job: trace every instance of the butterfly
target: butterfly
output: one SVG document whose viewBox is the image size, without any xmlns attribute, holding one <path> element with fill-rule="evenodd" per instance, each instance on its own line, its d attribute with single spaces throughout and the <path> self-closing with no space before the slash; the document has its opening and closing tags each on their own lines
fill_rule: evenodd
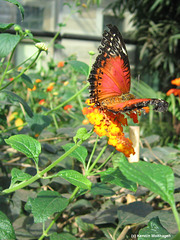
<svg viewBox="0 0 180 240">
<path fill-rule="evenodd" d="M 96 106 L 100 106 L 100 109 L 110 111 L 115 113 L 122 112 L 126 112 L 135 111 L 141 109 L 146 109 L 149 105 L 153 105 L 153 110 L 160 112 L 166 111 L 168 108 L 168 104 L 165 100 L 159 99 L 143 98 L 145 99 L 137 99 L 134 95 L 130 93 L 131 77 L 130 70 L 130 66 L 127 51 L 123 39 L 117 27 L 110 24 L 106 26 L 110 29 L 104 31 L 102 41 L 101 39 L 101 44 L 98 49 L 99 53 L 94 64 L 93 65 L 88 80 L 90 84 L 89 90 L 91 103 L 95 103 Z"/>
</svg>

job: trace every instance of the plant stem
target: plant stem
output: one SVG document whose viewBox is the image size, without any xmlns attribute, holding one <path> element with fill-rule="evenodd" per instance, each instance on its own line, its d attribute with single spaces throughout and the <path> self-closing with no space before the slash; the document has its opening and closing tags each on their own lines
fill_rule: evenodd
<svg viewBox="0 0 180 240">
<path fill-rule="evenodd" d="M 13 50 L 12 51 L 9 59 L 6 67 L 2 77 L 0 81 L 0 87 L 1 87 L 3 82 L 6 75 L 11 61 L 15 50 L 17 45 L 13 48 Z M 20 42 L 22 39 L 19 40 L 19 41 Z"/>
<path fill-rule="evenodd" d="M 115 148 L 114 150 L 104 162 L 97 168 L 96 167 L 96 172 L 100 169 L 105 165 L 106 165 L 106 164 L 111 158 L 114 154 L 116 150 Z M 93 173 L 94 173 L 94 172 L 93 171 Z"/>
<path fill-rule="evenodd" d="M 17 185 L 16 186 L 9 189 L 6 189 L 2 192 L 6 194 L 9 193 L 13 192 L 17 190 L 25 187 L 29 185 L 40 178 L 47 172 L 49 171 L 54 167 L 60 162 L 64 159 L 77 148 L 83 143 L 83 140 L 80 140 L 79 142 L 66 152 L 59 158 L 43 170 L 39 172 L 34 176 L 30 179 Z"/>
<path fill-rule="evenodd" d="M 21 73 L 14 78 L 14 80 L 8 83 L 2 87 L 0 89 L 1 90 L 5 89 L 6 88 L 21 76 L 25 73 L 23 72 L 25 72 L 30 68 L 31 68 L 34 63 L 35 63 L 39 56 L 41 52 L 41 50 L 39 50 L 37 55 L 30 65 L 25 68 Z M 1 83 L 0 85 L 1 86 Z"/>
<path fill-rule="evenodd" d="M 41 240 L 46 236 L 47 236 L 48 233 L 51 228 L 57 220 L 61 215 L 61 212 L 56 215 L 56 216 L 49 225 L 45 231 L 43 231 L 43 233 L 39 239 L 37 240 Z M 76 187 L 71 195 L 71 197 L 69 199 L 69 204 L 73 199 L 75 195 L 76 195 L 79 190 L 79 187 Z"/>
<path fill-rule="evenodd" d="M 93 149 L 89 158 L 86 170 L 88 170 L 93 156 L 96 149 L 99 138 L 99 137 L 97 134 L 95 145 L 94 143 Z"/>
<path fill-rule="evenodd" d="M 79 95 L 82 93 L 80 92 L 83 92 L 89 85 L 89 83 L 87 83 L 84 87 L 75 94 L 70 98 L 65 101 L 53 109 L 46 112 L 45 115 L 48 115 L 59 109 L 65 105 L 69 102 L 71 101 Z"/>
<path fill-rule="evenodd" d="M 14 67 L 14 68 L 9 70 L 8 72 L 7 70 L 7 74 L 9 74 L 14 71 L 14 70 L 19 68 L 20 66 L 24 64 L 28 61 L 35 55 L 36 55 L 38 51 L 37 51 L 34 53 L 28 58 L 22 62 L 18 65 Z"/>
<path fill-rule="evenodd" d="M 58 129 L 58 125 L 55 114 L 52 114 L 53 122 L 54 120 L 55 129 L 57 130 Z M 50 104 L 51 110 L 53 108 L 52 103 L 50 100 Z"/>
<path fill-rule="evenodd" d="M 86 176 L 88 176 L 91 171 L 99 160 L 102 155 L 106 149 L 108 145 L 107 143 L 102 149 L 101 151 L 94 162 L 93 163 L 85 175 Z"/>
<path fill-rule="evenodd" d="M 172 210 L 177 224 L 179 232 L 180 232 L 180 220 L 177 209 L 176 208 L 174 201 L 171 205 Z"/>
</svg>

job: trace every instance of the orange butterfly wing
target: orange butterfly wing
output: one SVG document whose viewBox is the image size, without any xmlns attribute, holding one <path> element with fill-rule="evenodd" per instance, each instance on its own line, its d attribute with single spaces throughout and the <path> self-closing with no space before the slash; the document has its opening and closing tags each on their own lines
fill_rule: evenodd
<svg viewBox="0 0 180 240">
<path fill-rule="evenodd" d="M 90 97 L 92 102 L 104 109 L 111 111 L 115 113 L 122 111 L 130 111 L 140 109 L 148 106 L 149 105 L 153 105 L 155 111 L 166 111 L 168 107 L 168 103 L 166 101 L 157 99 L 135 99 L 135 96 L 129 93 L 131 81 L 130 80 L 130 69 L 127 51 L 122 37 L 116 26 L 108 25 L 109 31 L 104 30 L 103 36 L 99 50 L 99 54 L 93 66 L 88 80 L 90 83 Z"/>
</svg>

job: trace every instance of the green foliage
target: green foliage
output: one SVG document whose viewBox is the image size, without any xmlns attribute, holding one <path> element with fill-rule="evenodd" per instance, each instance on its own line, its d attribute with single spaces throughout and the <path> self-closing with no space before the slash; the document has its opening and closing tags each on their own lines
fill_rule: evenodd
<svg viewBox="0 0 180 240">
<path fill-rule="evenodd" d="M 86 76 L 87 78 L 89 74 L 89 66 L 83 62 L 79 61 L 75 61 L 71 60 L 73 61 L 69 61 L 69 63 L 75 70 L 76 71 Z"/>
<path fill-rule="evenodd" d="M 19 135 L 12 136 L 8 139 L 5 140 L 7 144 L 9 144 L 15 149 L 25 154 L 28 158 L 32 158 L 35 162 L 37 166 L 38 164 L 39 155 L 41 152 L 41 146 L 39 142 L 33 138 L 23 134 L 19 134 Z"/>
<path fill-rule="evenodd" d="M 161 165 L 159 164 L 154 164 L 146 162 L 140 162 L 131 164 L 126 161 L 123 160 L 125 159 L 120 159 L 119 166 L 119 167 L 122 172 L 126 177 L 128 179 L 148 188 L 149 189 L 153 192 L 159 194 L 162 198 L 163 199 L 171 205 L 173 204 L 174 200 L 174 195 L 173 197 L 174 189 L 174 177 L 172 169 L 170 167 Z"/>
<path fill-rule="evenodd" d="M 169 123 L 160 115 L 154 115 L 150 112 L 148 120 L 146 115 L 141 117 L 141 136 L 150 132 L 150 136 L 142 139 L 141 161 L 134 163 L 129 163 L 123 154 L 116 153 L 107 143 L 107 139 L 103 137 L 97 138 L 93 132 L 92 126 L 86 125 L 87 121 L 82 113 L 85 100 L 88 96 L 86 80 L 90 70 L 87 64 L 77 60 L 75 55 L 70 56 L 59 62 L 52 59 L 43 67 L 43 56 L 46 60 L 47 48 L 44 43 L 35 44 L 40 41 L 34 37 L 30 30 L 24 30 L 19 26 L 11 24 L 0 24 L 0 28 L 3 32 L 13 26 L 17 35 L 2 33 L 0 37 L 0 52 L 2 59 L 0 67 L 0 83 L 1 119 L 0 123 L 1 153 L 1 165 L 0 180 L 2 192 L 0 198 L 0 239 L 18 239 L 23 238 L 41 240 L 47 238 L 51 240 L 66 239 L 88 239 L 92 237 L 99 239 L 123 239 L 127 224 L 130 228 L 126 235 L 126 240 L 138 235 L 150 234 L 173 237 L 170 232 L 177 233 L 180 229 L 180 222 L 175 203 L 179 203 L 179 185 L 180 173 L 178 167 L 180 162 L 178 145 L 166 147 L 161 146 L 162 142 L 169 141 L 165 136 L 163 140 L 161 135 L 172 133 Z M 169 38 L 167 50 L 173 55 L 178 45 L 179 33 L 176 33 L 176 25 L 169 27 L 151 20 L 151 15 L 156 9 L 155 21 L 158 14 L 163 19 L 162 10 L 163 2 L 157 1 L 149 5 L 149 1 L 139 2 L 128 1 L 126 5 L 134 15 L 134 20 L 137 24 L 141 23 L 149 28 L 144 30 L 147 36 L 138 39 L 144 44 L 140 57 L 144 58 L 150 50 L 152 59 L 150 63 L 151 69 L 158 70 L 162 75 L 162 56 L 167 57 L 163 53 L 154 57 L 155 38 L 161 41 L 161 35 L 167 34 L 174 28 L 174 34 Z M 28 39 L 34 46 L 36 52 L 17 66 L 13 65 L 12 61 L 16 47 L 23 39 Z M 142 83 L 138 87 L 133 83 L 137 87 L 133 90 L 138 97 L 165 97 L 161 92 L 157 93 L 146 84 Z M 66 7 L 70 8 L 71 14 L 79 12 L 87 6 L 79 0 L 72 4 L 66 3 Z M 176 67 L 171 55 L 171 59 L 165 60 L 163 64 L 169 66 L 169 74 L 175 73 Z M 24 11 L 22 5 L 14 0 L 7 0 L 19 8 L 23 19 Z M 66 26 L 66 23 L 60 23 L 58 32 L 50 43 L 54 43 L 62 28 Z M 123 1 L 115 1 L 122 12 L 126 9 Z M 148 13 L 148 22 L 141 18 L 144 13 L 143 5 Z M 175 116 L 179 115 L 174 110 L 173 100 L 169 110 Z M 54 44 L 57 49 L 65 48 L 60 44 Z M 171 211 L 154 210 L 170 207 Z M 113 9 L 117 14 L 117 7 L 111 3 Z M 38 61 L 42 61 L 39 68 L 35 65 Z M 168 42 L 160 42 L 160 48 Z M 142 12 L 134 11 L 139 6 Z M 149 39 L 152 46 L 145 44 Z M 143 33 L 140 26 L 138 35 Z M 91 58 L 94 54 L 91 50 L 89 54 Z M 100 4 L 99 0 L 92 3 Z M 88 7 L 92 1 L 87 1 Z M 168 61 L 173 61 L 170 66 Z M 167 1 L 167 6 L 171 3 Z"/>
<path fill-rule="evenodd" d="M 23 172 L 20 170 L 16 168 L 13 168 L 11 172 L 11 183 L 10 187 L 12 187 L 16 184 L 14 183 L 21 182 L 22 182 L 30 179 L 31 177 L 32 176 L 28 174 Z"/>
<path fill-rule="evenodd" d="M 9 2 L 15 5 L 19 8 L 22 18 L 23 20 L 24 18 L 24 9 L 21 3 L 20 3 L 16 0 L 3 0 Z"/>
<path fill-rule="evenodd" d="M 0 36 L 0 56 L 1 58 L 6 57 L 7 57 L 8 54 L 13 50 L 20 40 L 20 36 L 18 35 L 14 35 L 6 33 L 1 33 Z"/>
<path fill-rule="evenodd" d="M 85 165 L 85 161 L 88 153 L 86 148 L 82 146 L 79 146 L 77 149 L 70 154 L 68 155 L 75 158 L 82 163 L 84 164 L 82 165 Z M 76 145 L 73 143 L 69 143 L 67 144 L 61 147 L 63 147 L 63 148 L 66 152 L 72 148 L 72 147 Z"/>
<path fill-rule="evenodd" d="M 112 168 L 108 168 L 105 172 L 101 172 L 100 174 L 101 178 L 101 181 L 104 182 L 114 184 L 118 186 L 123 187 L 132 191 L 136 191 L 137 189 L 137 185 L 133 181 L 129 181 L 129 179 L 124 176 L 121 171 L 117 168 L 116 169 Z"/>
<path fill-rule="evenodd" d="M 91 185 L 92 185 L 90 181 L 84 176 L 78 172 L 73 170 L 63 170 L 59 172 L 55 175 L 58 176 L 59 176 L 63 178 L 72 184 L 80 188 L 85 189 L 91 189 Z"/>
<path fill-rule="evenodd" d="M 32 206 L 32 212 L 34 219 L 35 223 L 42 222 L 46 221 L 48 218 L 56 212 L 60 212 L 64 210 L 67 206 L 68 205 L 68 201 L 67 199 L 62 197 L 58 192 L 46 191 L 41 191 L 33 201 L 31 201 Z"/>
<path fill-rule="evenodd" d="M 168 239 L 172 239 L 172 237 L 169 233 L 161 224 L 158 218 L 158 217 L 151 219 L 149 223 L 148 222 L 148 226 L 140 230 L 139 233 L 140 237 L 138 237 L 138 240 L 146 240 L 144 239 L 150 240 L 155 237 L 155 239 L 159 240 Z"/>
<path fill-rule="evenodd" d="M 0 238 L 3 240 L 12 239 L 16 239 L 16 238 L 15 234 L 14 229 L 11 223 L 7 217 L 4 213 L 0 211 Z"/>
<path fill-rule="evenodd" d="M 12 102 L 15 103 L 13 102 L 18 102 L 22 104 L 24 108 L 24 109 L 31 118 L 33 117 L 33 114 L 31 109 L 25 101 L 19 96 L 14 93 L 7 90 L 3 90 L 3 92 L 1 92 L 6 94 L 8 99 Z"/>
</svg>

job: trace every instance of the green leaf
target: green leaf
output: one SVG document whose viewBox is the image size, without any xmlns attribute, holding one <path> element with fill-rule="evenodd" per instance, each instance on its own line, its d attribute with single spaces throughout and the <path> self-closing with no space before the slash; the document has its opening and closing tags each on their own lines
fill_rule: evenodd
<svg viewBox="0 0 180 240">
<path fill-rule="evenodd" d="M 76 217 L 75 221 L 80 229 L 84 232 L 87 233 L 93 231 L 94 225 L 95 224 L 91 224 L 84 222 L 83 221 L 80 217 Z"/>
<path fill-rule="evenodd" d="M 52 191 L 41 191 L 32 203 L 32 215 L 33 213 L 35 223 L 41 222 L 45 222 L 50 216 L 57 212 L 61 212 L 67 207 L 68 203 L 68 199 L 62 197 L 58 192 Z"/>
<path fill-rule="evenodd" d="M 56 44 L 53 46 L 57 49 L 64 49 L 66 48 L 62 45 L 60 44 Z"/>
<path fill-rule="evenodd" d="M 84 176 L 80 173 L 74 170 L 63 170 L 59 172 L 58 173 L 56 176 L 59 176 L 66 180 L 72 184 L 82 189 L 91 189 L 91 187 L 92 183 Z"/>
<path fill-rule="evenodd" d="M 18 102 L 22 104 L 24 108 L 24 109 L 29 116 L 30 117 L 34 116 L 33 115 L 33 113 L 27 103 L 19 96 L 14 93 L 7 90 L 3 90 L 2 93 L 5 93 L 10 101 L 12 102 L 16 101 L 14 102 Z"/>
<path fill-rule="evenodd" d="M 155 193 L 160 195 L 162 199 L 163 199 L 170 204 L 170 205 L 174 203 L 174 198 L 173 194 L 174 190 L 174 177 L 172 169 L 170 167 L 158 164 L 150 163 L 146 162 L 130 163 L 126 160 L 120 158 L 119 167 L 122 172 L 127 178 L 128 179 L 148 188 L 149 189 Z"/>
<path fill-rule="evenodd" d="M 132 181 L 128 180 L 122 173 L 119 169 L 108 168 L 106 171 L 102 172 L 100 172 L 101 180 L 102 182 L 114 184 L 121 187 L 128 189 L 132 191 L 136 191 L 137 189 L 137 184 Z"/>
<path fill-rule="evenodd" d="M 0 23 L 0 31 L 4 31 L 11 28 L 14 24 L 15 23 Z"/>
<path fill-rule="evenodd" d="M 22 79 L 23 83 L 25 83 L 27 87 L 32 89 L 34 85 L 33 84 L 30 77 L 28 75 L 22 74 L 20 78 Z"/>
<path fill-rule="evenodd" d="M 4 213 L 0 211 L 0 239 L 3 240 L 8 240 L 6 239 L 11 240 L 16 239 L 16 238 L 15 234 L 14 229 L 11 223 L 7 217 Z"/>
<path fill-rule="evenodd" d="M 34 114 L 33 117 L 30 118 L 29 116 L 26 116 L 26 120 L 28 124 L 33 132 L 38 133 L 40 134 L 43 130 L 45 128 L 50 125 L 51 121 L 50 117 L 40 114 Z"/>
<path fill-rule="evenodd" d="M 6 57 L 14 48 L 18 43 L 20 40 L 20 36 L 18 35 L 14 35 L 7 33 L 1 33 L 0 36 L 0 58 Z"/>
<path fill-rule="evenodd" d="M 178 231 L 177 226 L 177 224 L 174 218 L 174 216 L 172 212 L 172 210 L 163 211 L 161 210 L 155 210 L 157 211 L 153 211 L 144 218 L 145 223 L 148 224 L 149 221 L 153 218 L 154 218 L 158 216 L 158 217 L 160 220 L 164 228 L 169 229 L 167 230 L 173 233 L 176 233 Z"/>
<path fill-rule="evenodd" d="M 123 205 L 118 208 L 118 215 L 119 223 L 123 223 L 123 225 L 131 224 L 135 223 L 139 223 L 143 222 L 145 217 L 150 214 L 153 210 L 153 208 L 149 204 L 139 201 L 135 202 L 134 202 L 127 205 Z"/>
<path fill-rule="evenodd" d="M 178 232 L 173 238 L 172 240 L 179 240 L 180 238 L 180 232 Z"/>
<path fill-rule="evenodd" d="M 13 168 L 11 171 L 11 177 L 12 175 L 11 180 L 11 188 L 16 182 L 20 182 L 28 180 L 32 177 L 30 174 L 25 173 L 20 170 L 16 168 Z"/>
<path fill-rule="evenodd" d="M 74 142 L 75 142 L 76 144 L 78 139 L 86 141 L 84 140 L 87 140 L 91 135 L 91 133 L 88 133 L 86 128 L 79 128 L 77 131 L 76 135 L 73 137 Z"/>
<path fill-rule="evenodd" d="M 29 197 L 28 200 L 25 205 L 25 209 L 27 212 L 31 212 L 32 210 L 32 204 L 34 200 L 33 198 Z"/>
<path fill-rule="evenodd" d="M 28 158 L 32 158 L 35 162 L 37 165 L 38 163 L 38 159 L 39 155 L 41 152 L 41 146 L 39 142 L 35 139 L 29 136 L 22 134 L 18 134 L 20 135 L 16 135 L 9 137 L 11 138 L 6 139 L 5 142 L 10 145 L 11 145 L 11 147 L 21 152 L 27 156 Z"/>
<path fill-rule="evenodd" d="M 75 158 L 84 164 L 82 165 L 85 165 L 85 160 L 88 154 L 87 149 L 83 146 L 79 146 L 79 147 L 75 149 L 72 153 L 71 153 L 68 155 Z M 66 152 L 70 149 L 76 144 L 73 143 L 69 143 L 63 146 L 62 147 Z"/>
<path fill-rule="evenodd" d="M 24 19 L 24 9 L 22 5 L 22 4 L 15 0 L 4 0 L 11 3 L 17 6 L 19 9 L 21 13 L 22 19 Z"/>
<path fill-rule="evenodd" d="M 172 239 L 172 236 L 161 224 L 158 217 L 154 218 L 152 218 L 148 224 L 148 226 L 140 230 L 138 236 L 139 234 L 138 240 L 149 240 L 153 239 L 157 240 Z"/>
<path fill-rule="evenodd" d="M 105 184 L 101 183 L 95 183 L 97 184 L 93 184 L 91 191 L 92 194 L 95 195 L 110 196 L 114 195 L 115 193 L 112 189 Z"/>
<path fill-rule="evenodd" d="M 76 240 L 78 239 L 69 233 L 58 233 L 60 234 L 56 233 L 54 233 L 50 235 L 50 240 L 68 240 L 66 239 L 71 240 Z"/>
<path fill-rule="evenodd" d="M 86 76 L 86 78 L 89 74 L 89 67 L 86 63 L 79 61 L 71 60 L 73 61 L 69 61 L 69 63 L 74 69 L 76 71 Z"/>
</svg>

